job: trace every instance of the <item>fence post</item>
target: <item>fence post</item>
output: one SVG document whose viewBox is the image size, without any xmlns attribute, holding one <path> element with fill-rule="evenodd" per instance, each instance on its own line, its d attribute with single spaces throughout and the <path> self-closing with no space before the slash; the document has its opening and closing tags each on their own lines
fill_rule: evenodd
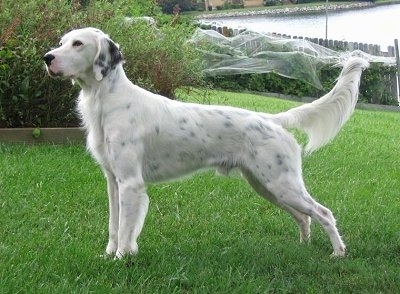
<svg viewBox="0 0 400 294">
<path fill-rule="evenodd" d="M 398 39 L 396 39 L 394 40 L 395 48 L 396 64 L 397 66 L 397 97 L 398 105 L 400 105 L 400 61 L 399 52 Z"/>
</svg>

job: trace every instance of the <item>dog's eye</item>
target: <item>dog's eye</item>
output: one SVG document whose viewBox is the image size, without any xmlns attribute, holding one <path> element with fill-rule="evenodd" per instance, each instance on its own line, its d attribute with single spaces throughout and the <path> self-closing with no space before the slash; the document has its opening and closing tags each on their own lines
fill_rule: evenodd
<svg viewBox="0 0 400 294">
<path fill-rule="evenodd" d="M 83 45 L 83 43 L 81 41 L 77 40 L 73 42 L 72 46 L 74 47 L 78 47 Z"/>
</svg>

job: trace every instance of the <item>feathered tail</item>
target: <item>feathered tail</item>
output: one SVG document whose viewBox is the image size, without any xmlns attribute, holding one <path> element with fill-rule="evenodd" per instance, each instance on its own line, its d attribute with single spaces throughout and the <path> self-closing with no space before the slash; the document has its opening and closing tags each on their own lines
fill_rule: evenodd
<svg viewBox="0 0 400 294">
<path fill-rule="evenodd" d="M 351 58 L 346 61 L 335 86 L 331 91 L 324 96 L 314 102 L 297 107 L 285 112 L 274 115 L 273 118 L 276 122 L 286 128 L 295 128 L 305 132 L 308 136 L 309 140 L 305 148 L 305 153 L 311 153 L 324 145 L 334 138 L 342 127 L 350 117 L 354 110 L 358 98 L 360 77 L 363 69 L 367 68 L 370 64 L 365 59 L 359 58 Z"/>
</svg>

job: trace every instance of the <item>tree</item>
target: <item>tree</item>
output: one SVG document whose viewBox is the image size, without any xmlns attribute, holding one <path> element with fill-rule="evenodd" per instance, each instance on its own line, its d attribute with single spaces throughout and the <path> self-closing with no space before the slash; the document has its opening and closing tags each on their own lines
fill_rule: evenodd
<svg viewBox="0 0 400 294">
<path fill-rule="evenodd" d="M 187 11 L 196 10 L 198 6 L 198 1 L 196 0 L 157 0 L 157 2 L 161 7 L 163 12 L 169 14 L 173 13 L 174 8 L 177 4 L 178 5 L 181 11 Z"/>
</svg>

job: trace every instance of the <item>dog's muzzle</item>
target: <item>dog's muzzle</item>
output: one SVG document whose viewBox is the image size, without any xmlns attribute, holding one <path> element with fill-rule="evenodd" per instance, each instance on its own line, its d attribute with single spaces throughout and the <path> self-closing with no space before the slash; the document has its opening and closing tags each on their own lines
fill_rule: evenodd
<svg viewBox="0 0 400 294">
<path fill-rule="evenodd" d="M 51 54 L 48 53 L 43 56 L 44 63 L 45 61 L 47 71 L 50 76 L 54 77 L 59 76 L 57 77 L 61 77 L 63 76 L 62 72 L 54 72 L 51 68 L 51 64 L 52 62 L 55 58 L 56 57 L 52 54 Z"/>
<path fill-rule="evenodd" d="M 48 67 L 49 66 L 51 65 L 51 61 L 56 58 L 55 57 L 55 56 L 51 54 L 45 54 L 43 58 L 43 59 Z"/>
</svg>

